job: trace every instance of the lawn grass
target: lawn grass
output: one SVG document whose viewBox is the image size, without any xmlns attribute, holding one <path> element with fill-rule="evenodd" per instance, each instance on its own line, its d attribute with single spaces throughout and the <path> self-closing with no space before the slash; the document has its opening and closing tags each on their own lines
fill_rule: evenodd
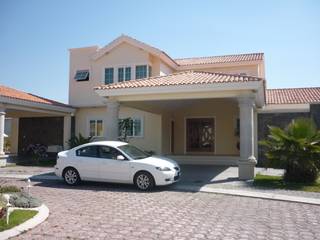
<svg viewBox="0 0 320 240">
<path fill-rule="evenodd" d="M 281 176 L 272 176 L 257 174 L 255 178 L 254 179 L 253 185 L 257 187 L 259 187 L 277 189 L 296 190 L 310 192 L 320 192 L 320 178 L 318 179 L 316 183 L 311 184 L 305 183 L 299 183 L 287 182 L 283 181 L 283 177 Z"/>
<path fill-rule="evenodd" d="M 0 220 L 0 232 L 11 228 L 18 225 L 35 216 L 38 212 L 33 210 L 14 210 L 10 215 L 9 222 L 8 226 L 6 223 L 6 219 L 5 218 Z"/>
</svg>

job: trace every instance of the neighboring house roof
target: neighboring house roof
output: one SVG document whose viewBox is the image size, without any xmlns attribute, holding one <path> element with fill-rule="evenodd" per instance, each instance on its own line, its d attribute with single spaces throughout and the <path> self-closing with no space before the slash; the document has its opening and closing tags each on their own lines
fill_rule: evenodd
<svg viewBox="0 0 320 240">
<path fill-rule="evenodd" d="M 311 87 L 309 88 L 295 88 L 273 89 L 267 89 L 266 92 L 266 103 L 269 104 L 295 104 L 316 103 L 320 103 L 320 87 Z"/>
<path fill-rule="evenodd" d="M 108 52 L 122 43 L 128 43 L 136 47 L 143 49 L 148 52 L 159 57 L 164 61 L 170 66 L 175 67 L 177 67 L 177 63 L 167 54 L 163 51 L 159 49 L 137 40 L 131 37 L 125 35 L 121 35 L 121 36 L 117 38 L 108 44 L 104 47 L 98 50 L 96 54 L 94 54 L 93 59 L 96 60 L 98 59 Z"/>
<path fill-rule="evenodd" d="M 244 76 L 235 74 L 217 73 L 204 72 L 196 71 L 186 71 L 184 72 L 180 72 L 164 76 L 160 76 L 147 78 L 143 79 L 135 80 L 99 86 L 95 88 L 96 90 L 107 89 L 118 89 L 131 88 L 150 87 L 165 86 L 184 85 L 201 84 L 224 83 L 245 82 L 256 81 L 260 81 L 264 80 L 261 78 L 250 76 Z"/>
<path fill-rule="evenodd" d="M 14 89 L 6 86 L 0 85 L 0 97 L 3 97 L 11 99 L 16 99 L 31 102 L 45 104 L 54 106 L 65 107 L 71 108 L 71 106 L 66 104 L 61 103 L 56 101 L 45 98 L 29 93 L 24 92 L 19 90 Z"/>
<path fill-rule="evenodd" d="M 219 56 L 199 57 L 190 58 L 186 58 L 174 59 L 177 64 L 181 66 L 193 65 L 212 64 L 230 63 L 241 62 L 256 61 L 260 61 L 264 59 L 264 54 L 262 53 L 251 53 L 247 54 L 227 55 Z"/>
</svg>

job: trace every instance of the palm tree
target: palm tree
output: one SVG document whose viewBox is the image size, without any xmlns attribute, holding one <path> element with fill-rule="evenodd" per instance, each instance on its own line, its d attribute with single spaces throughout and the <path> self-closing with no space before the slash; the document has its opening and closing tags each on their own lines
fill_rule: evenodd
<svg viewBox="0 0 320 240">
<path fill-rule="evenodd" d="M 285 170 L 284 180 L 294 182 L 314 182 L 317 180 L 320 169 L 320 134 L 313 120 L 305 118 L 300 118 L 292 121 L 284 130 L 277 127 L 269 126 L 270 133 L 267 139 L 259 143 L 266 147 L 266 156 L 269 161 L 268 166 L 282 166 Z"/>
<path fill-rule="evenodd" d="M 125 118 L 120 120 L 119 123 L 119 140 L 126 142 L 128 142 L 127 136 L 128 134 L 129 129 L 132 128 L 132 124 L 133 124 L 132 118 L 128 117 L 130 118 Z"/>
</svg>

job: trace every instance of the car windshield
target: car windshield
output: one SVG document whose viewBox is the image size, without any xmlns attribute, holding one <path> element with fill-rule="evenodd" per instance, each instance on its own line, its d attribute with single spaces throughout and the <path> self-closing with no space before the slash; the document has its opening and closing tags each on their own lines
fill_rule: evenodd
<svg viewBox="0 0 320 240">
<path fill-rule="evenodd" d="M 135 160 L 142 159 L 146 158 L 151 156 L 151 155 L 136 147 L 132 145 L 128 144 L 117 147 L 121 150 L 131 158 Z"/>
</svg>

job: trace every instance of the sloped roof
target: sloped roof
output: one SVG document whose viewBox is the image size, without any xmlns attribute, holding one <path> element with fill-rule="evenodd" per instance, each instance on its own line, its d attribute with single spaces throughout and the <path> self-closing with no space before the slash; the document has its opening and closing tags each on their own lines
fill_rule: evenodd
<svg viewBox="0 0 320 240">
<path fill-rule="evenodd" d="M 247 54 L 226 55 L 220 56 L 199 57 L 190 58 L 186 58 L 174 59 L 177 64 L 181 66 L 195 65 L 210 64 L 232 63 L 236 62 L 259 61 L 264 59 L 264 54 L 262 53 L 249 53 Z"/>
<path fill-rule="evenodd" d="M 71 108 L 71 106 L 66 104 L 61 103 L 56 101 L 41 97 L 36 95 L 11 88 L 6 86 L 0 85 L 0 96 L 12 99 L 16 99 L 25 101 L 38 103 L 50 105 L 54 106 L 65 107 Z"/>
<path fill-rule="evenodd" d="M 108 44 L 102 48 L 98 49 L 97 53 L 94 54 L 93 59 L 96 60 L 103 56 L 105 54 L 110 51 L 117 46 L 125 42 L 145 50 L 161 58 L 168 64 L 173 67 L 177 67 L 177 64 L 168 54 L 161 50 L 131 37 L 126 35 L 121 35 Z"/>
<path fill-rule="evenodd" d="M 320 103 L 320 87 L 311 87 L 309 88 L 294 88 L 272 89 L 267 89 L 266 92 L 266 103 L 269 104 L 295 104 L 316 103 Z"/>
<path fill-rule="evenodd" d="M 261 78 L 250 76 L 244 76 L 235 74 L 217 73 L 204 72 L 196 71 L 186 71 L 184 72 L 180 72 L 164 76 L 153 77 L 142 79 L 110 84 L 104 85 L 99 86 L 95 88 L 96 90 L 109 89 L 120 89 L 131 88 L 152 87 L 165 86 L 184 85 L 201 84 L 224 83 L 245 82 L 256 81 L 260 81 L 264 80 Z"/>
<path fill-rule="evenodd" d="M 126 35 L 121 35 L 105 46 L 97 50 L 97 52 L 92 56 L 95 61 L 111 50 L 122 43 L 125 42 L 145 50 L 159 57 L 172 67 L 175 68 L 192 65 L 216 64 L 229 63 L 234 63 L 256 61 L 260 61 L 264 60 L 264 53 L 257 53 L 239 54 L 229 55 L 215 56 L 201 57 L 183 58 L 173 59 L 164 51 Z"/>
</svg>

